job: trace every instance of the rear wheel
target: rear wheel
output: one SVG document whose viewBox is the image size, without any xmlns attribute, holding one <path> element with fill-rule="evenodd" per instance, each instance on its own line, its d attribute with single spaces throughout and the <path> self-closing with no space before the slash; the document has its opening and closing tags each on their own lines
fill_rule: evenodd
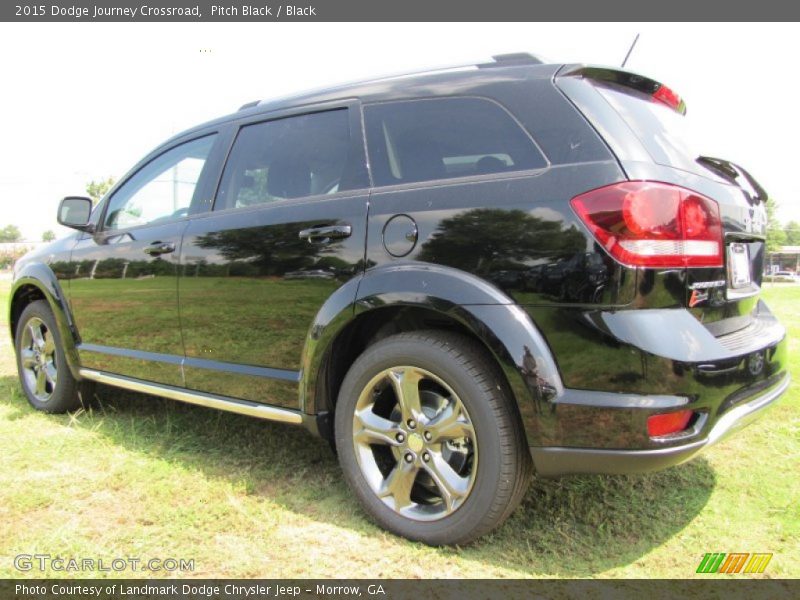
<svg viewBox="0 0 800 600">
<path fill-rule="evenodd" d="M 77 383 L 66 364 L 63 348 L 52 311 L 46 301 L 38 300 L 28 305 L 21 314 L 16 332 L 15 343 L 18 371 L 23 390 L 30 404 L 36 409 L 51 413 L 60 413 L 75 409 L 80 406 Z"/>
<path fill-rule="evenodd" d="M 337 450 L 346 479 L 365 509 L 380 525 L 404 537 L 436 545 L 467 543 L 497 527 L 516 507 L 524 493 L 530 474 L 530 459 L 518 416 L 500 381 L 496 367 L 479 346 L 467 337 L 446 332 L 426 331 L 395 335 L 374 344 L 353 363 L 340 390 L 335 420 Z"/>
</svg>

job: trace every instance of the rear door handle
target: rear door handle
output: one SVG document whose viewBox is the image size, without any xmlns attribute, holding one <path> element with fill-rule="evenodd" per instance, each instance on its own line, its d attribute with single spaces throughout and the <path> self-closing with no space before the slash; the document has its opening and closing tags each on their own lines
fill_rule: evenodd
<svg viewBox="0 0 800 600">
<path fill-rule="evenodd" d="M 167 254 L 175 251 L 175 244 L 171 242 L 162 242 L 158 241 L 153 243 L 144 249 L 145 253 L 152 256 L 159 256 L 163 254 Z"/>
<path fill-rule="evenodd" d="M 299 239 L 306 239 L 311 243 L 326 243 L 332 240 L 345 238 L 350 236 L 353 228 L 349 225 L 334 225 L 332 226 L 327 226 L 315 227 L 301 230 L 299 233 Z"/>
</svg>

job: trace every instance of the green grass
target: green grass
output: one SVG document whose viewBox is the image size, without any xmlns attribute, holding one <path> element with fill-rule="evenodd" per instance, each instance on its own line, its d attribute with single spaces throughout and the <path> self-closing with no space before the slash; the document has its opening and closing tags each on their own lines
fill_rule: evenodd
<svg viewBox="0 0 800 600">
<path fill-rule="evenodd" d="M 340 283 L 332 280 L 222 277 L 186 277 L 182 284 L 180 321 L 184 330 L 182 336 L 175 326 L 178 319 L 175 279 L 157 276 L 152 278 L 132 279 L 75 279 L 70 281 L 70 294 L 77 321 L 88 321 L 81 332 L 84 342 L 104 344 L 106 340 L 114 340 L 117 345 L 151 351 L 178 354 L 182 338 L 189 356 L 298 370 L 308 327 L 327 298 L 336 290 Z M 91 314 L 91 320 L 80 317 Z"/>
<path fill-rule="evenodd" d="M 800 477 L 800 394 L 797 384 L 766 417 L 685 465 L 652 475 L 605 477 L 584 476 L 554 481 L 535 480 L 520 508 L 499 531 L 466 548 L 431 548 L 396 537 L 371 524 L 344 486 L 335 458 L 326 444 L 299 429 L 108 389 L 101 390 L 100 408 L 72 415 L 50 416 L 32 411 L 19 390 L 3 307 L 0 319 L 0 418 L 0 577 L 26 576 L 13 568 L 13 556 L 24 552 L 111 560 L 116 557 L 195 559 L 196 571 L 183 575 L 223 577 L 691 577 L 704 552 L 774 552 L 764 577 L 800 577 Z M 790 359 L 795 381 L 799 381 L 800 287 L 766 289 L 764 297 L 791 331 Z M 6 306 L 8 280 L 0 280 L 0 305 Z M 65 576 L 65 572 L 47 572 L 40 575 Z"/>
</svg>

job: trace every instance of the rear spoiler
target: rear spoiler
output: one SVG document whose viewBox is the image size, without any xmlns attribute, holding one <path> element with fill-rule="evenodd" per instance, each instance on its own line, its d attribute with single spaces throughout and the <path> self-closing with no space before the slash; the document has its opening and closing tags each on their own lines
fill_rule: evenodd
<svg viewBox="0 0 800 600">
<path fill-rule="evenodd" d="M 580 65 L 569 68 L 557 76 L 562 77 L 580 77 L 592 80 L 596 82 L 618 86 L 636 91 L 649 96 L 655 101 L 660 102 L 682 115 L 686 115 L 686 104 L 672 89 L 657 81 L 641 75 L 613 68 Z"/>
</svg>

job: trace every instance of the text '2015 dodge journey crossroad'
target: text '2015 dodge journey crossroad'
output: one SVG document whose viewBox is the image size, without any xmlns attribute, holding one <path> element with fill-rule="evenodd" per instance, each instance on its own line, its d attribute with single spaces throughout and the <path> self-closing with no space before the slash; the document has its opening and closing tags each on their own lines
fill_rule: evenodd
<svg viewBox="0 0 800 600">
<path fill-rule="evenodd" d="M 432 544 L 466 543 L 498 526 L 520 502 L 533 469 L 540 475 L 642 472 L 678 464 L 756 416 L 788 387 L 785 330 L 758 296 L 765 256 L 765 192 L 744 167 L 693 151 L 681 137 L 686 106 L 673 90 L 647 77 L 612 68 L 548 64 L 523 54 L 499 56 L 487 64 L 371 81 L 243 107 L 238 112 L 182 133 L 143 158 L 93 209 L 87 198 L 67 197 L 59 208 L 59 221 L 79 231 L 26 256 L 16 266 L 9 317 L 24 391 L 34 408 L 56 413 L 78 407 L 83 385 L 94 382 L 301 426 L 334 442 L 346 481 L 364 508 L 380 525 L 401 535 Z"/>
</svg>

